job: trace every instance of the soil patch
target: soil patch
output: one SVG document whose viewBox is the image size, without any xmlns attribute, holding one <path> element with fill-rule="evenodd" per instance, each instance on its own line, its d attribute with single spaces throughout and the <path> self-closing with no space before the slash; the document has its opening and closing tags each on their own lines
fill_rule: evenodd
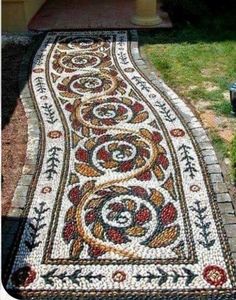
<svg viewBox="0 0 236 300">
<path fill-rule="evenodd" d="M 20 67 L 20 63 L 28 46 L 12 44 L 7 44 L 2 51 L 2 214 L 6 215 L 11 207 L 11 203 L 17 183 L 20 178 L 26 155 L 27 139 L 27 121 L 23 106 L 19 98 L 20 93 L 18 83 L 18 78 Z"/>
</svg>

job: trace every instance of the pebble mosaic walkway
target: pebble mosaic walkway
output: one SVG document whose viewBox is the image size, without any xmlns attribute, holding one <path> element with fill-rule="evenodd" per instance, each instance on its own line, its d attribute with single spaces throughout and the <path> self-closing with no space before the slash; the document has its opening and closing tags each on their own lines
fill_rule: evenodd
<svg viewBox="0 0 236 300">
<path fill-rule="evenodd" d="M 48 33 L 34 57 L 30 72 L 29 87 L 22 90 L 22 99 L 29 117 L 29 140 L 26 164 L 13 201 L 13 208 L 9 216 L 17 217 L 24 206 L 22 218 L 6 272 L 6 288 L 10 294 L 27 299 L 75 299 L 80 296 L 90 299 L 122 298 L 134 297 L 164 299 L 232 299 L 236 296 L 235 267 L 220 212 L 222 201 L 232 206 L 212 147 L 203 129 L 188 107 L 161 81 L 153 74 L 145 75 L 145 63 L 139 58 L 136 32 L 118 31 L 103 32 L 62 32 Z"/>
</svg>

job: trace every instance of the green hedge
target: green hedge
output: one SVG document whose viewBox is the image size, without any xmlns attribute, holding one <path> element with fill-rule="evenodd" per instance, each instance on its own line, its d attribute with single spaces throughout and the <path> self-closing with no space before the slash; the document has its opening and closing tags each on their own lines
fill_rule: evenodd
<svg viewBox="0 0 236 300">
<path fill-rule="evenodd" d="M 213 13 L 217 13 L 221 14 L 222 10 L 228 10 L 233 8 L 231 7 L 236 7 L 236 1 L 234 0 L 226 0 L 222 1 L 216 0 L 162 0 L 163 5 L 164 7 L 174 19 L 180 19 L 191 20 L 198 19 L 207 15 L 211 15 Z"/>
</svg>

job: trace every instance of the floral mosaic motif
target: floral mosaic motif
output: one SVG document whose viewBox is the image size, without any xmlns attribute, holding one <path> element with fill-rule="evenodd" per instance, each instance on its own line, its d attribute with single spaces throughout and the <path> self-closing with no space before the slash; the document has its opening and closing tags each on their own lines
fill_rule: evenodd
<svg viewBox="0 0 236 300">
<path fill-rule="evenodd" d="M 172 136 L 177 137 L 183 137 L 185 134 L 184 130 L 177 128 L 173 129 L 170 131 L 170 132 Z"/>
<path fill-rule="evenodd" d="M 57 87 L 62 97 L 73 98 L 78 98 L 86 93 L 92 95 L 90 96 L 95 96 L 99 94 L 101 95 L 110 93 L 115 95 L 119 91 L 124 94 L 124 88 L 127 87 L 126 83 L 117 77 L 117 72 L 115 71 L 99 70 L 94 72 L 77 75 L 73 75 L 69 77 L 64 78 L 60 84 L 59 82 Z"/>
<path fill-rule="evenodd" d="M 191 155 L 191 152 L 192 148 L 190 146 L 183 144 L 177 150 L 181 152 L 182 157 L 181 161 L 184 161 L 185 163 L 185 165 L 184 172 L 188 173 L 191 178 L 193 179 L 195 177 L 195 173 L 199 172 L 198 171 L 195 164 L 194 159 Z"/>
<path fill-rule="evenodd" d="M 89 126 L 100 127 L 109 127 L 124 123 L 129 123 L 136 124 L 141 123 L 148 119 L 148 114 L 145 110 L 143 105 L 139 102 L 128 98 L 106 97 L 105 98 L 95 99 L 93 101 L 84 103 L 76 102 L 74 109 L 78 119 L 84 120 Z"/>
<path fill-rule="evenodd" d="M 190 191 L 194 192 L 195 193 L 196 193 L 202 189 L 197 185 L 191 185 L 190 187 Z"/>
<path fill-rule="evenodd" d="M 102 37 L 95 37 L 89 38 L 91 37 L 85 37 L 67 38 L 63 39 L 58 43 L 57 48 L 61 50 L 70 50 L 83 52 L 92 51 L 98 51 L 98 50 L 102 52 L 106 49 L 110 49 L 110 44 L 109 40 L 106 36 Z"/>
<path fill-rule="evenodd" d="M 90 187 L 90 194 L 93 187 L 93 183 L 89 183 L 81 188 L 77 186 L 72 189 L 69 194 L 69 199 L 74 205 L 67 211 L 66 222 L 63 233 L 64 240 L 68 243 L 74 239 L 70 252 L 79 255 L 84 248 L 83 244 L 83 239 L 87 242 L 84 232 L 88 235 L 88 230 L 94 238 L 93 244 L 89 244 L 88 254 L 95 258 L 104 254 L 108 251 L 114 250 L 110 248 L 106 248 L 106 242 L 110 242 L 115 245 L 121 245 L 136 241 L 136 242 L 147 247 L 152 248 L 166 247 L 170 245 L 178 238 L 179 232 L 179 225 L 175 223 L 177 216 L 177 211 L 172 202 L 165 203 L 164 197 L 161 193 L 154 189 L 147 191 L 143 188 L 136 186 L 125 188 L 121 186 L 113 186 L 95 191 L 93 197 L 86 201 L 84 208 L 85 213 L 83 221 L 82 217 L 77 215 L 78 207 L 86 196 L 85 192 L 86 188 Z M 95 247 L 97 238 L 105 243 L 100 243 Z M 84 223 L 87 230 L 81 230 Z M 82 219 L 78 223 L 78 218 Z"/>
<path fill-rule="evenodd" d="M 70 53 L 58 51 L 54 54 L 53 69 L 59 74 L 63 72 L 71 73 L 74 72 L 79 69 L 82 69 L 94 67 L 99 67 L 103 68 L 107 67 L 111 64 L 111 60 L 110 56 L 100 53 L 84 52 L 82 56 L 80 52 L 72 52 Z"/>
<path fill-rule="evenodd" d="M 82 136 L 89 137 L 93 133 L 97 135 L 102 134 L 106 132 L 108 128 L 112 128 L 114 126 L 121 125 L 126 123 L 133 124 L 139 124 L 143 122 L 148 119 L 148 114 L 143 105 L 139 102 L 133 99 L 127 98 L 107 97 L 103 97 L 83 102 L 79 99 L 75 101 L 73 105 L 69 104 L 70 103 L 66 104 L 66 108 L 71 114 L 71 120 L 73 129 L 79 132 Z"/>
<path fill-rule="evenodd" d="M 123 173 L 139 170 L 136 176 L 134 175 L 138 180 L 145 181 L 150 180 L 153 176 L 151 170 L 160 181 L 164 178 L 164 170 L 168 169 L 169 163 L 167 157 L 166 157 L 164 148 L 157 144 L 153 146 L 153 142 L 159 143 L 162 139 L 161 135 L 157 132 L 152 133 L 144 129 L 140 129 L 140 135 L 128 133 L 122 133 L 114 135 L 108 134 L 95 138 L 95 137 L 88 139 L 83 146 L 78 148 L 75 155 L 77 162 L 75 164 L 75 169 L 80 174 L 89 177 L 97 177 L 102 175 L 109 171 Z M 147 163 L 152 164 L 154 168 L 146 170 Z"/>
<path fill-rule="evenodd" d="M 159 109 L 160 115 L 161 113 L 164 117 L 164 118 L 166 121 L 171 123 L 175 121 L 176 119 L 176 118 L 171 111 L 167 106 L 166 103 L 160 101 L 156 101 L 155 104 L 160 110 Z"/>
<path fill-rule="evenodd" d="M 222 286 L 227 280 L 227 275 L 224 269 L 216 265 L 208 265 L 203 271 L 203 276 L 206 281 L 211 285 L 217 287 Z"/>
<path fill-rule="evenodd" d="M 52 189 L 50 186 L 44 186 L 46 187 L 42 188 L 41 193 L 46 194 L 51 193 Z"/>
<path fill-rule="evenodd" d="M 45 208 L 46 203 L 45 202 L 41 202 L 39 205 L 39 208 L 35 207 L 34 206 L 35 216 L 28 224 L 29 228 L 28 234 L 29 236 L 29 238 L 24 241 L 24 242 L 27 247 L 29 251 L 31 251 L 35 248 L 39 246 L 42 242 L 41 240 L 36 241 L 40 234 L 39 234 L 42 229 L 46 226 L 45 219 L 45 215 L 44 215 L 49 209 L 50 208 Z"/>
<path fill-rule="evenodd" d="M 53 130 L 55 131 L 51 131 L 48 133 L 48 137 L 52 139 L 56 139 L 61 137 L 62 136 L 62 132 L 61 131 Z"/>
<path fill-rule="evenodd" d="M 150 88 L 145 80 L 143 80 L 143 78 L 139 76 L 133 76 L 133 78 L 132 78 L 136 83 L 139 87 L 140 86 L 142 91 L 146 91 L 149 92 L 150 90 Z"/>
<path fill-rule="evenodd" d="M 46 92 L 46 84 L 43 79 L 42 77 L 36 77 L 35 79 L 35 83 L 37 92 L 41 93 L 41 94 Z"/>
<path fill-rule="evenodd" d="M 201 234 L 202 239 L 197 241 L 202 245 L 202 246 L 208 250 L 215 244 L 215 239 L 211 239 L 211 222 L 207 221 L 207 208 L 206 206 L 202 206 L 200 201 L 198 200 L 196 200 L 194 204 L 196 204 L 190 208 L 196 215 L 197 221 L 193 222 L 196 226 L 201 232 L 200 234 Z"/>
<path fill-rule="evenodd" d="M 76 270 L 72 273 L 70 274 L 66 271 L 67 272 L 59 273 L 58 275 L 58 268 L 54 268 L 54 269 L 41 276 L 46 284 L 53 286 L 54 285 L 54 281 L 55 279 L 59 280 L 63 282 L 67 282 L 67 280 L 69 280 L 74 284 L 79 286 L 81 283 L 81 279 L 83 279 L 90 283 L 94 282 L 95 281 L 101 281 L 104 276 L 105 275 L 99 274 L 96 275 L 92 272 L 87 273 L 85 274 L 81 274 L 83 273 L 81 269 Z"/>
<path fill-rule="evenodd" d="M 49 124 L 53 124 L 57 122 L 58 120 L 55 116 L 55 111 L 52 105 L 47 103 L 43 103 L 45 104 L 41 107 L 44 109 L 44 113 L 47 117 L 47 121 Z"/>
<path fill-rule="evenodd" d="M 57 173 L 57 169 L 60 162 L 59 157 L 59 152 L 60 152 L 63 150 L 59 147 L 54 146 L 48 150 L 48 154 L 49 158 L 47 160 L 47 168 L 45 172 L 46 175 L 47 173 L 47 178 L 48 180 L 52 180 Z"/>
<path fill-rule="evenodd" d="M 98 138 L 94 138 L 90 139 L 85 143 L 84 148 L 80 147 L 76 152 L 76 158 L 78 162 L 75 167 L 76 171 L 82 175 L 87 176 L 99 176 L 110 170 L 121 173 L 128 172 L 133 170 L 137 168 L 142 168 L 150 157 L 150 146 L 141 139 L 138 135 L 125 134 L 121 133 L 121 134 L 114 135 L 106 134 L 108 135 L 103 135 Z"/>
<path fill-rule="evenodd" d="M 125 280 L 127 276 L 125 272 L 121 271 L 117 271 L 112 274 L 112 278 L 114 282 L 121 282 L 125 281 Z"/>
<path fill-rule="evenodd" d="M 12 283 L 17 287 L 26 287 L 32 283 L 33 283 L 36 278 L 36 272 L 30 265 L 26 265 L 26 266 L 20 268 L 12 274 L 11 279 Z"/>
<path fill-rule="evenodd" d="M 138 274 L 132 277 L 134 277 L 138 281 L 145 280 L 148 282 L 157 281 L 159 286 L 165 284 L 168 280 L 172 280 L 173 283 L 176 284 L 180 281 L 178 280 L 184 280 L 185 287 L 191 284 L 198 275 L 193 272 L 189 269 L 183 267 L 181 273 L 178 272 L 174 270 L 170 271 L 172 272 L 167 272 L 160 268 L 156 267 L 157 271 L 156 273 L 149 272 L 145 275 Z"/>
</svg>

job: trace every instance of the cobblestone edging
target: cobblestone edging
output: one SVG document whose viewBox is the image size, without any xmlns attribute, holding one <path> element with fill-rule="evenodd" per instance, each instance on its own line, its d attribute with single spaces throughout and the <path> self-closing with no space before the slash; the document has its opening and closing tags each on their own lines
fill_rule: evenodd
<svg viewBox="0 0 236 300">
<path fill-rule="evenodd" d="M 24 215 L 24 210 L 26 207 L 27 196 L 29 187 L 31 183 L 36 170 L 40 136 L 40 132 L 38 119 L 29 87 L 29 73 L 33 56 L 38 47 L 41 43 L 42 37 L 38 36 L 36 42 L 35 40 L 32 47 L 30 44 L 28 50 L 25 54 L 21 63 L 19 75 L 19 81 L 20 99 L 23 105 L 27 120 L 27 145 L 25 162 L 20 179 L 17 184 L 11 204 L 11 207 L 8 213 L 4 218 L 2 230 L 2 251 L 2 258 L 3 266 L 6 261 L 8 256 L 11 252 L 16 233 L 19 227 L 21 222 L 23 222 L 27 216 Z"/>
<path fill-rule="evenodd" d="M 191 131 L 197 142 L 206 165 L 207 169 L 217 201 L 218 206 L 220 211 L 225 229 L 229 242 L 233 257 L 236 263 L 236 217 L 232 200 L 228 192 L 223 176 L 222 171 L 211 142 L 201 124 L 194 114 L 184 101 L 180 99 L 176 93 L 172 90 L 157 76 L 154 68 L 153 68 L 141 57 L 138 44 L 138 34 L 136 30 L 132 30 L 131 33 L 131 53 L 136 64 L 139 68 L 161 92 L 166 97 L 172 102 L 184 120 Z"/>
</svg>

